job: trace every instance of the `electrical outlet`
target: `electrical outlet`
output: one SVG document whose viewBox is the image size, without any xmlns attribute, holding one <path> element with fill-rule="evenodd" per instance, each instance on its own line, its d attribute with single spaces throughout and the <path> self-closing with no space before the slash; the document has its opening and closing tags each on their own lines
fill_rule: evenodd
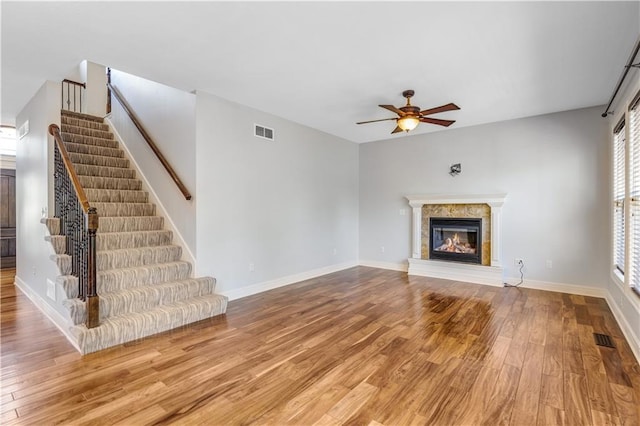
<svg viewBox="0 0 640 426">
<path fill-rule="evenodd" d="M 380 252 L 383 253 L 385 252 L 385 247 L 383 246 L 380 247 Z"/>
<path fill-rule="evenodd" d="M 255 271 L 255 267 L 254 263 L 249 263 L 249 271 L 251 272 Z"/>
<path fill-rule="evenodd" d="M 552 269 L 553 268 L 553 264 L 552 260 L 546 260 L 546 266 L 548 269 Z"/>
<path fill-rule="evenodd" d="M 514 261 L 514 265 L 518 267 L 525 264 L 522 258 L 515 258 Z"/>
<path fill-rule="evenodd" d="M 406 214 L 406 209 L 400 209 L 399 212 L 400 216 L 405 216 Z"/>
<path fill-rule="evenodd" d="M 56 294 L 55 283 L 49 279 L 46 280 L 47 285 L 46 290 L 46 294 L 51 300 L 56 301 Z"/>
<path fill-rule="evenodd" d="M 337 249 L 335 248 L 333 248 L 332 253 L 332 255 L 337 255 Z"/>
</svg>

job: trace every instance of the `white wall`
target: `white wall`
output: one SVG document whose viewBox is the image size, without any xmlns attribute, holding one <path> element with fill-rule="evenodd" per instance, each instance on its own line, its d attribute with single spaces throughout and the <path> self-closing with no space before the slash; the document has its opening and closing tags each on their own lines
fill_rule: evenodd
<svg viewBox="0 0 640 426">
<path fill-rule="evenodd" d="M 198 275 L 210 275 L 218 278 L 218 291 L 233 297 L 252 293 L 288 281 L 286 277 L 301 277 L 305 274 L 338 268 L 357 262 L 358 220 L 358 146 L 353 143 L 241 105 L 229 102 L 202 92 L 197 92 L 197 123 L 197 222 Z M 254 122 L 275 129 L 275 141 L 269 141 L 253 136 Z M 252 262 L 255 270 L 251 272 L 249 266 Z"/>
<path fill-rule="evenodd" d="M 106 67 L 89 61 L 84 60 L 80 65 L 82 80 L 80 81 L 86 83 L 85 99 L 83 101 L 83 112 L 92 115 L 102 117 L 106 115 L 107 92 L 106 83 Z"/>
<path fill-rule="evenodd" d="M 16 215 L 17 219 L 16 282 L 30 295 L 40 299 L 46 306 L 39 305 L 44 310 L 51 309 L 66 318 L 68 314 L 60 304 L 54 302 L 46 297 L 46 279 L 54 280 L 59 274 L 58 267 L 48 257 L 54 253 L 50 243 L 45 241 L 46 228 L 40 221 L 44 208 L 49 216 L 54 216 L 53 171 L 53 138 L 48 135 L 47 128 L 52 123 L 60 125 L 60 83 L 46 82 L 18 115 L 16 121 L 18 128 L 28 119 L 30 132 L 17 142 L 16 163 Z"/>
<path fill-rule="evenodd" d="M 525 259 L 525 279 L 583 286 L 601 287 L 608 276 L 608 185 L 607 122 L 600 118 L 601 108 L 592 108 L 495 123 L 360 145 L 360 259 L 369 262 L 403 263 L 410 256 L 411 214 L 405 195 L 438 193 L 471 194 L 508 193 L 503 210 L 503 256 L 507 278 L 519 277 L 513 262 L 515 257 Z M 454 178 L 448 174 L 449 165 L 462 163 L 462 173 Z M 399 215 L 400 209 L 406 209 L 406 216 Z M 552 268 L 547 268 L 546 260 L 552 261 Z"/>
<path fill-rule="evenodd" d="M 112 98 L 112 111 L 110 120 L 123 140 L 164 208 L 189 249 L 194 255 L 196 250 L 196 168 L 195 133 L 196 129 L 195 112 L 195 95 L 167 86 L 116 70 L 112 70 L 112 84 L 118 88 L 160 150 L 169 162 L 192 195 L 192 200 L 187 201 L 151 149 L 130 120 L 115 97 Z"/>
</svg>

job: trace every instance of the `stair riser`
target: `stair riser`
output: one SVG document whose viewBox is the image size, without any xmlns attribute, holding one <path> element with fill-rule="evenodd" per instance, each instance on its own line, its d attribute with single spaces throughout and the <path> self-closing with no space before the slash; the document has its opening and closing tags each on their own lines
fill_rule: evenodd
<svg viewBox="0 0 640 426">
<path fill-rule="evenodd" d="M 148 203 L 148 193 L 145 191 L 127 191 L 105 190 L 100 190 L 88 188 L 85 191 L 87 198 L 91 204 L 96 202 L 109 203 Z"/>
<path fill-rule="evenodd" d="M 71 143 L 88 145 L 109 148 L 118 149 L 119 145 L 117 141 L 113 139 L 105 139 L 79 135 L 68 133 L 62 133 L 61 135 L 64 142 Z"/>
<path fill-rule="evenodd" d="M 186 305 L 159 307 L 149 312 L 139 313 L 126 317 L 118 317 L 112 321 L 106 321 L 99 327 L 88 329 L 82 324 L 71 328 L 71 332 L 76 338 L 81 351 L 84 354 L 93 352 L 133 340 L 145 337 L 188 324 L 225 313 L 228 301 L 224 296 L 211 295 L 194 299 L 193 303 Z"/>
<path fill-rule="evenodd" d="M 129 167 L 129 160 L 124 158 L 104 156 L 85 154 L 74 152 L 69 152 L 69 156 L 73 164 L 85 164 L 98 166 L 115 167 L 125 168 L 125 169 Z"/>
<path fill-rule="evenodd" d="M 124 154 L 122 150 L 118 149 L 92 145 L 82 144 L 68 142 L 65 143 L 65 147 L 69 153 L 73 152 L 83 154 L 110 157 L 123 158 Z"/>
<path fill-rule="evenodd" d="M 101 322 L 108 318 L 133 312 L 142 312 L 150 310 L 162 305 L 183 301 L 195 297 L 213 294 L 215 287 L 215 281 L 210 278 L 203 278 L 174 283 L 170 283 L 130 289 L 125 292 L 106 294 L 100 298 L 100 318 Z M 77 298 L 66 303 L 73 324 L 83 324 L 86 320 L 86 305 Z"/>
<path fill-rule="evenodd" d="M 70 275 L 72 271 L 72 257 L 68 255 L 64 254 L 57 254 L 49 257 L 56 263 L 58 267 L 61 275 Z"/>
<path fill-rule="evenodd" d="M 94 203 L 91 203 L 91 206 L 96 208 L 98 213 L 101 217 L 146 216 L 151 216 L 155 215 L 155 205 L 146 203 L 105 203 L 98 202 Z"/>
<path fill-rule="evenodd" d="M 153 216 L 155 217 L 99 217 L 99 221 L 98 234 L 110 232 L 123 232 L 144 231 L 161 230 L 163 227 L 163 217 Z"/>
<path fill-rule="evenodd" d="M 61 124 L 66 125 L 85 128 L 88 128 L 105 132 L 109 132 L 109 127 L 107 124 L 103 123 L 65 116 L 63 115 L 61 118 Z"/>
<path fill-rule="evenodd" d="M 113 134 L 109 132 L 97 130 L 89 128 L 85 128 L 76 126 L 72 126 L 67 124 L 62 124 L 61 129 L 61 133 L 68 133 L 94 137 L 106 139 L 113 139 Z"/>
<path fill-rule="evenodd" d="M 97 293 L 100 294 L 128 289 L 173 281 L 179 281 L 189 279 L 191 272 L 191 265 L 187 262 L 179 261 L 181 262 L 168 263 L 160 265 L 152 265 L 135 268 L 120 269 L 105 271 L 98 271 L 96 276 L 97 286 Z M 57 277 L 56 282 L 61 288 L 69 300 L 78 297 L 78 279 L 70 275 L 61 275 Z"/>
<path fill-rule="evenodd" d="M 122 250 L 115 251 L 99 252 L 96 255 L 96 263 L 98 272 L 111 269 L 126 268 L 170 262 L 174 262 L 180 260 L 181 254 L 181 247 L 177 246 L 163 246 L 159 247 Z"/>
<path fill-rule="evenodd" d="M 147 247 L 152 247 L 166 245 L 170 245 L 172 241 L 172 231 L 154 231 L 150 232 L 140 232 L 118 233 L 97 233 L 96 244 L 98 251 Z"/>
<path fill-rule="evenodd" d="M 52 236 L 61 234 L 60 233 L 60 220 L 57 218 L 50 217 L 52 218 L 42 218 L 40 222 L 46 226 L 50 235 Z"/>
<path fill-rule="evenodd" d="M 79 178 L 81 185 L 85 188 L 101 189 L 120 190 L 140 190 L 142 186 L 142 182 L 136 179 L 113 178 L 105 177 L 84 176 L 80 175 Z"/>
<path fill-rule="evenodd" d="M 105 167 L 83 164 L 74 164 L 74 167 L 78 175 L 93 177 L 102 177 L 123 179 L 134 179 L 135 181 L 136 175 L 135 170 L 129 169 L 119 168 Z"/>
<path fill-rule="evenodd" d="M 53 235 L 45 237 L 45 241 L 47 241 L 51 243 L 55 253 L 58 254 L 66 254 L 66 237 L 62 235 Z"/>
</svg>

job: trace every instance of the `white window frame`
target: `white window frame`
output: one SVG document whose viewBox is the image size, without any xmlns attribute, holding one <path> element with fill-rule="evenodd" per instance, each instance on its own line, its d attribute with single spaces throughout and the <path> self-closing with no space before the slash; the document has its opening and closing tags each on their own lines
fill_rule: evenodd
<svg viewBox="0 0 640 426">
<path fill-rule="evenodd" d="M 612 207 L 612 235 L 611 258 L 611 270 L 614 280 L 620 285 L 630 289 L 640 298 L 640 90 L 631 102 L 627 104 L 624 112 L 614 128 L 612 140 Z M 616 209 L 623 207 L 623 229 L 621 237 L 616 229 L 618 223 Z M 621 259 L 619 248 L 620 237 L 624 239 L 624 254 Z M 620 197 L 621 186 L 624 187 L 624 195 Z M 623 163 L 624 169 L 620 176 L 620 168 Z M 619 265 L 620 258 L 624 265 Z M 620 143 L 624 146 L 621 151 Z"/>
</svg>

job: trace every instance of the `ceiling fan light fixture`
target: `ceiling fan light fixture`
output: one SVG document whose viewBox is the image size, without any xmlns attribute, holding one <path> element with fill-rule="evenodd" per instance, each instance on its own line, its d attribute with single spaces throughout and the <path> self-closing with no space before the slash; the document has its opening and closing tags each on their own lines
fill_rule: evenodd
<svg viewBox="0 0 640 426">
<path fill-rule="evenodd" d="M 398 118 L 397 121 L 397 125 L 403 130 L 407 132 L 408 132 L 414 129 L 418 126 L 419 122 L 419 118 L 414 116 L 403 116 L 405 117 Z"/>
</svg>

